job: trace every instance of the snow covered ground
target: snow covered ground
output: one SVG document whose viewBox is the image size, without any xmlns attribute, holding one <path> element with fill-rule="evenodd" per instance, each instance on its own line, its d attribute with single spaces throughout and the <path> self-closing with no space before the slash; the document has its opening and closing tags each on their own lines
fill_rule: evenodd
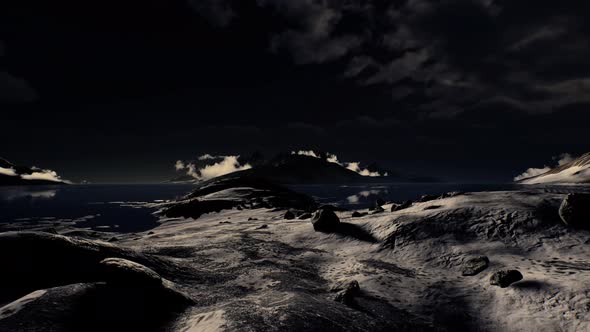
<svg viewBox="0 0 590 332">
<path fill-rule="evenodd" d="M 162 218 L 160 226 L 148 232 L 118 235 L 116 244 L 165 261 L 168 266 L 156 271 L 190 295 L 196 303 L 167 325 L 171 331 L 199 331 L 402 330 L 535 331 L 590 331 L 590 232 L 568 228 L 560 222 L 557 210 L 564 195 L 539 192 L 478 192 L 415 204 L 407 209 L 391 213 L 389 204 L 384 206 L 385 212 L 352 218 L 351 211 L 337 212 L 347 232 L 327 233 L 315 232 L 309 220 L 284 220 L 284 212 L 265 209 L 228 210 L 202 215 L 199 219 Z M 354 307 L 334 301 L 330 287 L 338 281 L 359 281 L 361 292 Z M 0 309 L 0 331 L 4 322 L 35 309 L 31 304 L 48 295 L 38 292 Z M 517 269 L 525 276 L 523 280 L 505 288 L 490 285 L 490 275 L 500 269 Z M 462 276 L 463 262 L 479 254 L 489 257 L 490 266 L 476 276 Z"/>
</svg>

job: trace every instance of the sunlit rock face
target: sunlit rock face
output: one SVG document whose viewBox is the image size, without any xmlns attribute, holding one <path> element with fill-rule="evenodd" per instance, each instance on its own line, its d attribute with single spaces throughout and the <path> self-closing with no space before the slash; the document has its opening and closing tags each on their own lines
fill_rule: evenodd
<svg viewBox="0 0 590 332">
<path fill-rule="evenodd" d="M 562 164 L 554 168 L 541 169 L 538 175 L 536 175 L 522 179 L 518 179 L 517 183 L 526 184 L 590 184 L 590 153 L 586 153 L 578 158 Z"/>
</svg>

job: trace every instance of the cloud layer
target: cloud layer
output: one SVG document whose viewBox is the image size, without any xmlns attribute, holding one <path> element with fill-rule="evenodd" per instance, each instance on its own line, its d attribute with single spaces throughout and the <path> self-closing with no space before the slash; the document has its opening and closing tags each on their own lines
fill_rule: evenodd
<svg viewBox="0 0 590 332">
<path fill-rule="evenodd" d="M 267 27 L 269 32 L 268 44 L 270 50 L 278 54 L 288 54 L 296 64 L 339 64 L 342 75 L 364 86 L 387 87 L 398 107 L 417 114 L 433 114 L 437 116 L 451 116 L 498 101 L 529 113 L 546 113 L 568 104 L 590 101 L 590 65 L 586 62 L 590 55 L 590 46 L 587 41 L 590 24 L 583 13 L 589 13 L 590 4 L 583 2 L 562 2 L 558 4 L 548 0 L 481 0 L 321 1 L 309 0 L 291 1 L 257 0 L 254 9 L 236 0 L 193 0 L 195 11 L 221 26 L 228 26 L 239 18 L 256 13 L 262 17 L 272 14 L 274 24 Z"/>
<path fill-rule="evenodd" d="M 58 175 L 55 171 L 50 170 L 46 170 L 36 169 L 35 171 L 30 174 L 24 174 L 20 175 L 22 179 L 27 180 L 42 180 L 49 181 L 60 182 L 64 181 Z"/>
</svg>

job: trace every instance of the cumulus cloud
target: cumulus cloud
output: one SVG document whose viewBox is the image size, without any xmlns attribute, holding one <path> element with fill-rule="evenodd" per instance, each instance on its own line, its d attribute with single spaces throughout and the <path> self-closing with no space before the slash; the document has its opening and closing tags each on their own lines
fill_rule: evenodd
<svg viewBox="0 0 590 332">
<path fill-rule="evenodd" d="M 350 162 L 349 164 L 348 162 L 346 168 L 353 171 L 358 173 L 363 176 L 373 177 L 377 177 L 382 176 L 379 172 L 372 172 L 365 168 L 366 169 L 361 169 L 360 164 L 361 163 L 355 162 Z"/>
<path fill-rule="evenodd" d="M 360 167 L 360 162 L 340 162 L 338 158 L 335 154 L 327 153 L 323 154 L 317 153 L 312 150 L 300 150 L 298 151 L 292 151 L 291 154 L 296 155 L 300 155 L 323 159 L 331 163 L 334 163 L 346 168 L 359 174 L 363 176 L 372 177 L 386 176 L 389 174 L 385 173 L 381 174 L 381 173 L 374 171 L 370 171 L 369 169 Z"/>
<path fill-rule="evenodd" d="M 0 174 L 10 176 L 17 176 L 17 175 L 16 171 L 12 168 L 6 168 L 0 167 Z"/>
<path fill-rule="evenodd" d="M 557 161 L 558 166 L 561 166 L 570 163 L 576 159 L 568 153 L 564 153 L 557 157 L 552 158 Z"/>
<path fill-rule="evenodd" d="M 200 156 L 199 155 L 198 160 L 205 160 L 216 159 L 216 157 L 209 154 L 205 154 Z"/>
<path fill-rule="evenodd" d="M 198 180 L 206 180 L 239 171 L 246 170 L 252 168 L 251 164 L 246 163 L 242 165 L 239 160 L 239 156 L 214 156 L 209 154 L 205 154 L 198 157 L 197 160 L 201 162 L 198 164 L 194 162 L 185 162 L 178 160 L 175 165 L 176 171 L 186 170 L 186 174 Z"/>
<path fill-rule="evenodd" d="M 186 166 L 183 161 L 179 160 L 177 160 L 175 164 L 175 168 L 177 172 L 178 171 L 182 170 L 186 168 Z"/>
<path fill-rule="evenodd" d="M 238 158 L 239 156 L 225 156 L 222 161 L 205 167 L 199 170 L 200 176 L 201 174 L 201 179 L 210 179 L 219 176 L 231 173 L 238 171 L 246 170 L 252 168 L 250 164 L 240 165 Z"/>
<path fill-rule="evenodd" d="M 23 174 L 22 173 L 21 178 L 27 180 L 43 180 L 50 181 L 59 182 L 63 181 L 58 175 L 55 171 L 49 170 L 44 170 L 38 169 L 30 174 Z"/>
<path fill-rule="evenodd" d="M 547 166 L 546 166 L 542 168 L 530 168 L 526 170 L 526 171 L 519 175 L 514 178 L 514 181 L 520 181 L 529 178 L 533 177 L 546 173 L 551 170 L 551 167 Z"/>
<path fill-rule="evenodd" d="M 297 151 L 292 151 L 292 154 L 294 154 L 306 156 L 318 158 L 321 158 L 312 150 L 301 150 Z"/>
</svg>

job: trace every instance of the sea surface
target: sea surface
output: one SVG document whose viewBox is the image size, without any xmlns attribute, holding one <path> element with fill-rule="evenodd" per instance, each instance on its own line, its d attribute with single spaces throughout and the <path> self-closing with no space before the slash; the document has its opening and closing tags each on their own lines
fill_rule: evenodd
<svg viewBox="0 0 590 332">
<path fill-rule="evenodd" d="M 181 197 L 190 192 L 194 185 L 174 184 L 118 185 L 92 185 L 9 187 L 0 187 L 0 223 L 12 223 L 13 228 L 18 228 L 18 223 L 27 224 L 69 222 L 75 227 L 88 228 L 109 232 L 135 232 L 148 230 L 158 225 L 158 218 L 152 213 L 156 210 L 145 206 Z M 363 184 L 345 185 L 307 185 L 289 186 L 293 190 L 308 194 L 321 203 L 336 204 L 349 209 L 359 209 L 373 206 L 378 198 L 387 201 L 401 202 L 407 200 L 415 200 L 426 194 L 437 195 L 452 191 L 463 191 L 539 190 L 563 193 L 576 192 L 590 192 L 590 186 L 527 186 L 511 184 L 490 184 L 414 183 L 408 184 L 390 183 L 374 184 Z"/>
</svg>

